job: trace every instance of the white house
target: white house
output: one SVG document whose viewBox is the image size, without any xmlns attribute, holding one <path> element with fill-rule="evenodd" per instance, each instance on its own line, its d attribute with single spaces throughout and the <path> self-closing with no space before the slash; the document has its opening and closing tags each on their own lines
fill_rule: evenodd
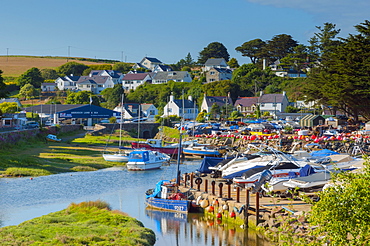
<svg viewBox="0 0 370 246">
<path fill-rule="evenodd" d="M 123 89 L 127 91 L 132 89 L 133 90 L 134 90 L 139 86 L 145 83 L 146 82 L 152 82 L 152 77 L 150 73 L 128 73 L 123 77 L 122 82 Z"/>
<path fill-rule="evenodd" d="M 57 87 L 57 84 L 55 83 L 42 83 L 41 86 L 41 90 L 42 92 L 55 91 Z"/>
<path fill-rule="evenodd" d="M 141 104 L 141 110 L 143 114 L 143 117 L 147 118 L 147 121 L 154 121 L 155 119 L 155 115 L 158 115 L 158 110 L 153 104 L 149 104 L 143 103 L 145 104 Z"/>
<path fill-rule="evenodd" d="M 191 82 L 192 80 L 191 76 L 190 75 L 187 71 L 168 71 L 164 72 L 159 72 L 153 73 L 152 85 L 153 84 L 159 84 L 168 83 L 169 81 L 180 82 Z"/>
<path fill-rule="evenodd" d="M 208 71 L 212 68 L 219 68 L 226 69 L 230 69 L 230 68 L 227 63 L 225 59 L 223 58 L 209 58 L 204 65 L 203 70 L 203 72 L 207 72 Z"/>
<path fill-rule="evenodd" d="M 191 96 L 188 97 L 188 99 L 180 99 L 176 100 L 172 94 L 169 101 L 164 108 L 164 113 L 161 117 L 166 117 L 172 115 L 176 115 L 186 120 L 195 120 L 198 114 L 198 109 L 195 102 L 193 100 Z"/>
<path fill-rule="evenodd" d="M 163 63 L 159 60 L 157 58 L 145 57 L 138 63 L 135 63 L 133 66 L 134 69 L 141 68 L 147 69 L 153 71 L 157 65 L 163 65 Z"/>
<path fill-rule="evenodd" d="M 113 88 L 115 84 L 121 84 L 122 82 L 123 74 L 117 71 L 111 70 L 92 70 L 88 76 L 66 76 L 57 78 L 55 82 L 59 90 L 86 91 L 90 91 L 96 94 L 100 94 L 100 92 L 107 88 Z"/>
<path fill-rule="evenodd" d="M 77 88 L 76 84 L 80 77 L 81 76 L 77 76 L 69 75 L 71 76 L 58 77 L 55 81 L 59 90 L 69 90 L 76 91 L 77 89 Z"/>
<path fill-rule="evenodd" d="M 285 112 L 286 107 L 289 105 L 289 101 L 286 95 L 285 91 L 284 90 L 283 94 L 265 94 L 261 93 L 260 97 L 258 99 L 258 103 L 260 107 L 260 111 L 263 112 L 268 112 L 272 115 L 276 115 L 276 113 Z"/>
</svg>

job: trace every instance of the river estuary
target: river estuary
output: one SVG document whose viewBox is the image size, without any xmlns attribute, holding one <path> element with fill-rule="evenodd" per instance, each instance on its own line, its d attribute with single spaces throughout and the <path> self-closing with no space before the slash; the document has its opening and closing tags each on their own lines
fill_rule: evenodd
<svg viewBox="0 0 370 246">
<path fill-rule="evenodd" d="M 103 200 L 109 203 L 112 209 L 118 209 L 141 221 L 145 227 L 152 229 L 156 235 L 156 246 L 183 246 L 200 245 L 204 246 L 223 245 L 269 245 L 251 231 L 242 230 L 238 227 L 221 225 L 212 220 L 207 220 L 200 214 L 180 214 L 147 210 L 144 203 L 145 191 L 155 186 L 156 182 L 162 179 L 172 179 L 176 172 L 176 165 L 172 164 L 157 170 L 138 172 L 127 171 L 124 167 L 117 167 L 91 172 L 77 172 L 30 178 L 0 178 L 0 227 L 19 224 L 27 220 L 64 209 L 72 202 L 76 203 L 87 201 Z M 180 165 L 182 173 L 195 171 L 199 166 L 201 160 L 189 160 Z"/>
</svg>

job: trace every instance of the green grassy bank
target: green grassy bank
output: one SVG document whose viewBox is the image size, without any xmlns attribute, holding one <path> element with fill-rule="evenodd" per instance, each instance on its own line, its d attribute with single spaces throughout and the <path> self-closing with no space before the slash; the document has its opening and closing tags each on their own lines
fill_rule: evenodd
<svg viewBox="0 0 370 246">
<path fill-rule="evenodd" d="M 120 211 L 112 211 L 107 203 L 100 201 L 94 202 L 83 202 L 79 204 L 72 204 L 66 209 L 30 220 L 22 223 L 16 226 L 9 226 L 0 229 L 0 244 L 3 245 L 124 245 L 147 246 L 155 245 L 155 235 L 153 231 L 144 227 L 141 222 L 124 214 Z"/>
<path fill-rule="evenodd" d="M 38 136 L 26 141 L 22 141 L 3 147 L 0 152 L 0 177 L 36 176 L 48 175 L 65 172 L 82 171 L 91 171 L 99 169 L 106 168 L 118 165 L 122 165 L 122 163 L 108 162 L 102 158 L 102 154 L 105 148 L 113 145 L 118 146 L 113 140 L 107 147 L 106 143 L 109 136 L 102 136 L 94 137 L 86 135 L 84 131 L 79 131 L 57 135 L 62 139 L 61 143 L 46 142 L 45 138 Z"/>
</svg>

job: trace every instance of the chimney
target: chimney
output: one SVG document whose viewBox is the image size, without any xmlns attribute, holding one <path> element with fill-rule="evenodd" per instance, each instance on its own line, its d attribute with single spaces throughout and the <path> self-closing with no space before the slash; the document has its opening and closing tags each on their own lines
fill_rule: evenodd
<svg viewBox="0 0 370 246">
<path fill-rule="evenodd" d="M 188 98 L 189 101 L 193 101 L 193 99 L 191 95 L 189 95 Z"/>
<path fill-rule="evenodd" d="M 173 101 L 174 101 L 174 97 L 172 93 L 170 96 L 170 102 Z"/>
<path fill-rule="evenodd" d="M 260 98 L 263 94 L 263 91 L 260 91 Z"/>
</svg>

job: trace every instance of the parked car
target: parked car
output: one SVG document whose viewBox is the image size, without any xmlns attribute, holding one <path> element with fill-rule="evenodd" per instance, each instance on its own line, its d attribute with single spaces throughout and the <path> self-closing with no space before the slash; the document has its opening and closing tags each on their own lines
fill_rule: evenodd
<svg viewBox="0 0 370 246">
<path fill-rule="evenodd" d="M 35 122 L 27 122 L 25 125 L 25 126 L 27 129 L 38 128 L 39 127 L 39 123 Z"/>
</svg>

